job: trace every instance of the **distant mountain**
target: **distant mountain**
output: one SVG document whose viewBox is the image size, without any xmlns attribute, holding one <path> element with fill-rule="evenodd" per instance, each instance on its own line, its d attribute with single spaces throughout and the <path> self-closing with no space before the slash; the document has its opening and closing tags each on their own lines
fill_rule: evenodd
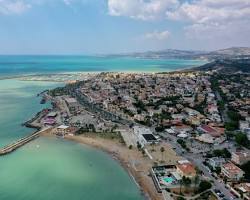
<svg viewBox="0 0 250 200">
<path fill-rule="evenodd" d="M 165 50 L 156 51 L 138 52 L 133 53 L 117 54 L 109 55 L 107 56 L 118 57 L 122 56 L 127 57 L 145 58 L 152 59 L 170 59 L 177 58 L 188 59 L 192 59 L 199 56 L 200 55 L 205 53 L 207 52 L 201 51 L 182 50 L 171 49 L 167 49 Z"/>
<path fill-rule="evenodd" d="M 169 49 L 165 49 L 167 50 L 156 51 L 152 51 L 142 52 L 127 54 L 122 54 L 125 56 L 131 56 L 141 58 L 176 58 L 185 58 L 194 57 L 204 53 L 206 52 L 199 51 L 195 51 L 181 50 Z"/>
<path fill-rule="evenodd" d="M 213 70 L 218 72 L 226 74 L 231 73 L 250 73 L 250 58 L 248 59 L 223 59 L 217 60 L 199 67 L 197 67 L 190 70 L 203 71 L 209 71 Z"/>
<path fill-rule="evenodd" d="M 212 53 L 220 55 L 231 55 L 235 56 L 246 55 L 250 55 L 250 48 L 246 47 L 231 47 L 233 48 L 224 49 L 212 52 Z"/>
<path fill-rule="evenodd" d="M 250 48 L 246 47 L 231 47 L 233 48 L 224 49 L 210 52 L 202 51 L 183 50 L 169 49 L 158 51 L 151 51 L 135 53 L 122 54 L 112 55 L 108 55 L 113 57 L 116 56 L 126 56 L 140 58 L 161 59 L 197 59 L 210 60 L 210 61 L 214 60 L 232 58 L 250 58 Z"/>
</svg>

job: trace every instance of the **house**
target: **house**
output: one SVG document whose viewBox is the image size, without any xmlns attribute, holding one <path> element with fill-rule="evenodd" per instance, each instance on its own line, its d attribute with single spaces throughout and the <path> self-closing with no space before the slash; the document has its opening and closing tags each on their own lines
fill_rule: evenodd
<svg viewBox="0 0 250 200">
<path fill-rule="evenodd" d="M 189 108 L 185 108 L 185 112 L 190 116 L 196 116 L 201 115 L 199 114 L 201 113 L 196 110 Z"/>
<path fill-rule="evenodd" d="M 192 125 L 199 126 L 201 123 L 201 119 L 197 117 L 190 117 L 186 120 Z"/>
<path fill-rule="evenodd" d="M 214 141 L 214 137 L 213 137 L 209 134 L 203 134 L 201 135 L 196 137 L 196 138 L 198 141 L 210 144 L 212 144 L 216 141 Z"/>
<path fill-rule="evenodd" d="M 235 190 L 241 194 L 242 194 L 243 198 L 243 199 L 250 200 L 250 183 L 242 183 L 238 184 L 234 186 Z"/>
<path fill-rule="evenodd" d="M 247 132 L 248 129 L 250 129 L 250 123 L 247 121 L 240 121 L 239 123 L 239 127 L 242 132 Z"/>
<path fill-rule="evenodd" d="M 231 161 L 236 164 L 239 165 L 241 165 L 249 161 L 250 161 L 250 153 L 247 151 L 235 151 L 237 152 L 233 152 L 232 155 Z"/>
<path fill-rule="evenodd" d="M 209 106 L 208 104 L 207 110 L 208 108 L 208 113 L 212 114 L 219 113 L 218 108 L 216 105 L 212 104 L 210 104 Z"/>
<path fill-rule="evenodd" d="M 53 133 L 59 136 L 64 136 L 68 134 L 75 134 L 78 129 L 74 127 L 70 127 L 65 125 L 61 125 L 57 127 L 56 127 L 53 132 L 55 132 Z"/>
<path fill-rule="evenodd" d="M 213 157 L 215 158 L 210 158 L 209 161 L 210 166 L 214 169 L 219 168 L 217 167 L 221 167 L 221 165 L 225 163 L 225 159 L 221 158 Z"/>
<path fill-rule="evenodd" d="M 175 120 L 180 120 L 180 121 L 188 117 L 184 114 L 180 113 L 178 114 L 172 114 L 171 117 Z"/>
<path fill-rule="evenodd" d="M 172 126 L 171 129 L 177 134 L 183 133 L 187 133 L 193 130 L 192 127 L 191 127 L 187 125 L 182 124 L 177 126 Z"/>
<path fill-rule="evenodd" d="M 218 131 L 214 128 L 210 126 L 206 125 L 201 125 L 201 126 L 196 129 L 199 131 L 199 132 L 211 135 L 213 137 L 219 137 L 221 136 L 221 132 Z"/>
<path fill-rule="evenodd" d="M 74 98 L 69 97 L 65 97 L 64 99 L 68 107 L 71 112 L 75 112 L 76 111 L 80 109 L 78 108 L 80 108 L 78 103 L 76 99 Z"/>
<path fill-rule="evenodd" d="M 237 181 L 244 177 L 244 171 L 241 170 L 241 169 L 231 162 L 230 162 L 223 164 L 221 167 L 221 171 L 224 176 L 229 179 L 233 181 Z"/>
<path fill-rule="evenodd" d="M 192 179 L 196 176 L 196 170 L 194 165 L 188 161 L 181 161 L 177 162 L 180 163 L 176 165 L 177 171 L 177 172 L 181 177 L 185 177 L 184 176 L 189 178 Z"/>
</svg>

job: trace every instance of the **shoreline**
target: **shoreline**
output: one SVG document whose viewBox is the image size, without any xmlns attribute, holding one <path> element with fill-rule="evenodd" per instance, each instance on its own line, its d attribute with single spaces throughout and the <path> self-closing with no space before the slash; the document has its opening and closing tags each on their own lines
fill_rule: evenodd
<svg viewBox="0 0 250 200">
<path fill-rule="evenodd" d="M 25 74 L 15 75 L 11 76 L 13 75 L 0 76 L 0 80 L 17 79 L 30 78 L 34 77 L 53 76 L 67 76 L 80 74 L 83 75 L 97 75 L 103 73 L 114 73 L 133 74 L 137 74 L 141 73 L 146 74 L 159 74 L 175 73 L 185 72 L 188 70 L 192 71 L 193 70 L 201 65 L 191 65 L 189 66 L 184 66 L 179 68 L 166 70 L 167 71 L 136 71 L 138 70 L 130 71 L 126 71 L 128 70 L 122 71 L 74 71 L 64 72 L 44 73 Z M 21 80 L 24 81 L 36 81 L 55 82 L 65 82 L 65 81 L 45 80 Z"/>
<path fill-rule="evenodd" d="M 87 145 L 88 146 L 98 150 L 104 152 L 113 159 L 127 172 L 130 177 L 135 183 L 140 191 L 142 196 L 146 200 L 163 200 L 162 194 L 158 193 L 156 190 L 152 180 L 148 175 L 149 171 L 147 175 L 142 171 L 137 169 L 131 164 L 130 159 L 132 159 L 130 156 L 134 154 L 138 157 L 142 157 L 141 153 L 136 149 L 131 150 L 126 146 L 122 144 L 117 140 L 113 140 L 101 138 L 96 136 L 91 137 L 81 136 L 83 135 L 77 136 L 72 136 L 67 135 L 63 139 L 67 141 L 71 141 L 77 144 Z M 56 138 L 56 136 L 51 134 L 47 132 L 47 133 L 40 135 L 43 137 L 52 138 Z M 147 158 L 142 158 L 145 159 Z"/>
</svg>

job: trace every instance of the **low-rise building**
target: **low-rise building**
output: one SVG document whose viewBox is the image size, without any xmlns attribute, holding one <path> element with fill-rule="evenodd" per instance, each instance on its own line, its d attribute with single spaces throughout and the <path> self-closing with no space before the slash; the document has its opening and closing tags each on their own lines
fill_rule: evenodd
<svg viewBox="0 0 250 200">
<path fill-rule="evenodd" d="M 202 125 L 196 129 L 198 130 L 198 131 L 202 133 L 209 134 L 213 137 L 220 137 L 221 135 L 221 133 L 214 128 L 210 126 L 206 125 Z"/>
<path fill-rule="evenodd" d="M 214 169 L 219 168 L 217 167 L 221 167 L 221 165 L 225 163 L 225 159 L 221 158 L 213 157 L 215 158 L 210 158 L 209 161 L 210 166 Z"/>
<path fill-rule="evenodd" d="M 53 132 L 55 132 L 53 133 L 59 136 L 64 136 L 68 134 L 75 134 L 77 132 L 78 128 L 68 126 L 64 125 L 59 125 L 61 126 L 56 127 Z"/>
<path fill-rule="evenodd" d="M 177 171 L 177 172 L 181 177 L 185 177 L 184 176 L 189 178 L 192 179 L 196 176 L 196 170 L 194 165 L 188 161 L 183 162 L 181 161 L 180 160 L 179 164 L 176 165 Z"/>
<path fill-rule="evenodd" d="M 233 152 L 232 155 L 231 161 L 238 165 L 241 165 L 249 161 L 250 161 L 250 153 L 247 151 L 236 151 L 238 152 Z"/>
<path fill-rule="evenodd" d="M 243 199 L 250 200 L 250 183 L 241 183 L 234 186 L 234 187 L 236 190 L 238 192 L 242 195 Z"/>
<path fill-rule="evenodd" d="M 193 130 L 192 127 L 187 125 L 182 124 L 177 126 L 172 126 L 171 128 L 176 134 L 187 133 L 192 131 Z"/>
<path fill-rule="evenodd" d="M 74 98 L 69 97 L 65 97 L 64 99 L 68 107 L 71 112 L 77 112 L 75 111 L 79 110 L 79 105 L 76 99 Z"/>
<path fill-rule="evenodd" d="M 223 164 L 221 167 L 221 171 L 223 175 L 227 178 L 232 181 L 237 181 L 241 179 L 244 175 L 244 171 L 241 170 L 241 169 L 231 162 L 230 162 Z"/>
<path fill-rule="evenodd" d="M 153 135 L 152 131 L 148 128 L 141 127 L 139 126 L 135 126 L 134 129 L 134 135 L 136 136 L 137 142 L 138 142 L 143 146 L 147 145 L 148 144 L 156 143 L 157 141 L 156 137 Z"/>
<path fill-rule="evenodd" d="M 209 134 L 203 134 L 201 135 L 196 137 L 197 140 L 204 143 L 212 144 L 216 141 L 214 141 L 214 137 L 213 137 Z"/>
</svg>

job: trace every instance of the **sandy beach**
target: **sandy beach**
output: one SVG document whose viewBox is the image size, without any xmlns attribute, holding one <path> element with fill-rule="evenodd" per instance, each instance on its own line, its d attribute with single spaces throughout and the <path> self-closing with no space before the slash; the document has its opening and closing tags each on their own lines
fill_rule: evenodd
<svg viewBox="0 0 250 200">
<path fill-rule="evenodd" d="M 112 156 L 112 158 L 118 161 L 126 171 L 130 174 L 132 178 L 134 178 L 137 184 L 140 188 L 146 199 L 157 200 L 163 200 L 162 194 L 159 194 L 156 190 L 152 180 L 149 175 L 149 171 L 152 165 L 152 161 L 147 157 L 143 156 L 141 152 L 136 149 L 130 149 L 123 144 L 121 144 L 118 140 L 114 139 L 115 140 L 106 139 L 94 136 L 92 137 L 86 137 L 82 135 L 77 136 L 73 136 L 67 135 L 64 139 L 76 142 L 81 144 L 88 145 L 92 147 L 96 148 L 105 152 Z M 50 137 L 56 137 L 48 132 L 46 132 L 41 136 Z"/>
</svg>

